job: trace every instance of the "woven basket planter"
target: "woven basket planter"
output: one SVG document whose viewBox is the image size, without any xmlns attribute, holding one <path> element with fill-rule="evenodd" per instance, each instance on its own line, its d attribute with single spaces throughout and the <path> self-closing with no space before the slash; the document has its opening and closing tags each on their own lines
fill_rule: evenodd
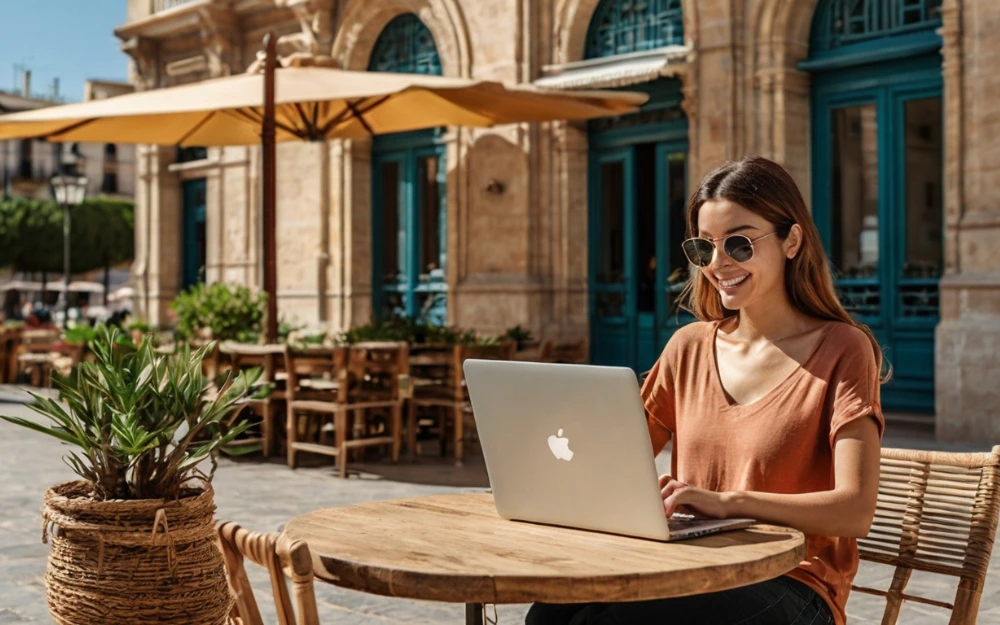
<svg viewBox="0 0 1000 625">
<path fill-rule="evenodd" d="M 231 602 L 222 557 L 215 543 L 213 527 L 215 506 L 211 489 L 190 491 L 177 501 L 150 500 L 94 502 L 87 482 L 77 481 L 55 485 L 45 493 L 43 513 L 43 540 L 52 539 L 46 575 L 47 597 L 51 615 L 59 625 L 119 625 L 123 623 L 192 624 L 221 625 L 226 624 Z"/>
</svg>

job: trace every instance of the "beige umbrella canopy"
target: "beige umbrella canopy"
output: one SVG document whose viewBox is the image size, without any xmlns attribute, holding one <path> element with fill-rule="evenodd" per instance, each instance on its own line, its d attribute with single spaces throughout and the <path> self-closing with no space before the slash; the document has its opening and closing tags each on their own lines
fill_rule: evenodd
<svg viewBox="0 0 1000 625">
<path fill-rule="evenodd" d="M 480 127 L 511 123 L 590 119 L 634 112 L 649 96 L 637 93 L 594 91 L 550 91 L 528 86 L 508 86 L 501 83 L 423 75 L 348 71 L 317 66 L 287 67 L 276 71 L 275 38 L 269 34 L 265 39 L 264 70 L 163 89 L 0 116 L 0 140 L 43 137 L 55 142 L 90 142 L 201 146 L 262 145 L 263 187 L 264 290 L 268 293 L 267 340 L 275 342 L 277 331 L 275 233 L 276 227 L 274 145 L 277 141 L 310 141 L 337 138 L 353 138 L 452 125 Z"/>
<path fill-rule="evenodd" d="M 497 124 L 615 116 L 632 111 L 647 99 L 644 94 L 601 92 L 555 92 L 524 86 L 506 86 L 500 83 L 422 75 L 347 71 L 321 67 L 289 67 L 275 71 L 275 141 L 352 138 L 448 125 L 483 127 Z M 135 93 L 97 101 L 65 105 L 0 116 L 0 139 L 42 136 L 61 142 L 111 142 L 203 146 L 249 145 L 261 142 L 265 75 L 243 74 L 174 87 Z"/>
</svg>

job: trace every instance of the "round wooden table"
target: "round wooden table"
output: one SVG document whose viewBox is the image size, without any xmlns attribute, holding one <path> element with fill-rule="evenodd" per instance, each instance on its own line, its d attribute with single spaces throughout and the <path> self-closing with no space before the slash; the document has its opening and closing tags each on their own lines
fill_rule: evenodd
<svg viewBox="0 0 1000 625">
<path fill-rule="evenodd" d="M 312 512 L 292 519 L 283 530 L 288 537 L 305 541 L 312 552 L 316 578 L 342 587 L 387 596 L 467 604 L 466 623 L 482 624 L 483 604 L 602 602 L 631 601 L 697 594 L 743 586 L 777 577 L 795 568 L 805 556 L 804 536 L 796 530 L 765 525 L 674 542 L 662 542 L 500 519 L 489 494 L 457 494 L 373 502 Z"/>
</svg>

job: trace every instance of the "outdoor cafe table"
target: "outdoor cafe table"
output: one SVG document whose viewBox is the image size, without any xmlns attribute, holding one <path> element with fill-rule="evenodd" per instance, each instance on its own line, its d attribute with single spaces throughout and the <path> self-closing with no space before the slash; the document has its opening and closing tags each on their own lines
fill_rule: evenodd
<svg viewBox="0 0 1000 625">
<path fill-rule="evenodd" d="M 315 511 L 294 518 L 284 527 L 284 535 L 307 542 L 312 553 L 316 579 L 342 587 L 385 596 L 466 604 L 466 624 L 482 624 L 483 604 L 603 602 L 630 601 L 688 595 L 734 588 L 777 577 L 795 568 L 805 556 L 804 536 L 796 530 L 765 525 L 669 543 L 500 519 L 490 494 L 468 493 L 379 501 Z"/>
</svg>

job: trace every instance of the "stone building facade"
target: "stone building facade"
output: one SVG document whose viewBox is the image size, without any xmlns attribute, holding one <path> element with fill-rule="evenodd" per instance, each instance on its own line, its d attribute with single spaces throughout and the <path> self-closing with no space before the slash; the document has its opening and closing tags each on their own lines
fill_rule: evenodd
<svg viewBox="0 0 1000 625">
<path fill-rule="evenodd" d="M 990 68 L 1000 53 L 1000 3 L 985 0 L 574 0 L 129 0 L 128 22 L 116 30 L 132 62 L 136 88 L 152 89 L 244 71 L 254 61 L 266 31 L 279 35 L 279 54 L 304 53 L 332 57 L 335 66 L 355 70 L 411 71 L 566 88 L 629 88 L 652 96 L 640 113 L 618 119 L 474 129 L 452 128 L 370 140 L 281 145 L 278 149 L 278 294 L 285 317 L 342 328 L 394 310 L 494 333 L 519 323 L 545 338 L 587 338 L 592 361 L 646 368 L 675 328 L 688 321 L 672 300 L 688 271 L 679 250 L 686 198 L 702 175 L 722 161 L 755 152 L 786 164 L 803 190 L 838 272 L 838 286 L 849 309 L 875 329 L 897 374 L 883 392 L 886 408 L 935 426 L 948 439 L 1000 440 L 1000 360 L 996 330 L 1000 327 L 1000 213 L 996 199 L 1000 120 L 987 105 L 1000 91 L 1000 79 Z M 143 146 L 138 153 L 136 278 L 140 308 L 153 322 L 165 322 L 170 301 L 185 284 L 200 278 L 260 285 L 260 157 L 256 148 L 179 149 Z"/>
<path fill-rule="evenodd" d="M 102 196 L 126 199 L 132 199 L 136 177 L 134 167 L 135 146 L 127 144 L 76 143 L 70 144 L 57 144 L 38 139 L 0 140 L 0 194 L 16 197 L 47 199 L 53 197 L 48 180 L 64 166 L 72 165 L 76 171 L 88 178 L 87 197 Z M 35 94 L 31 89 L 30 71 L 24 71 L 21 89 L 14 93 L 0 91 L 0 114 L 32 110 L 62 104 L 61 100 Z M 134 91 L 131 85 L 117 82 L 92 80 L 85 82 L 83 100 L 87 101 L 126 94 Z"/>
</svg>

